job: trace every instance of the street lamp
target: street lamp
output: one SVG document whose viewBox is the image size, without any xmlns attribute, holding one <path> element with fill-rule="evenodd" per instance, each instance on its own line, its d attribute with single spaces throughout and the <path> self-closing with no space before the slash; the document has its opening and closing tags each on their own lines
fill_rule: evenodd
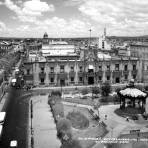
<svg viewBox="0 0 148 148">
<path fill-rule="evenodd" d="M 33 129 L 32 125 L 33 113 L 33 103 L 31 99 L 31 106 L 30 104 L 31 110 L 30 108 L 31 112 L 31 135 L 33 135 Z"/>
</svg>

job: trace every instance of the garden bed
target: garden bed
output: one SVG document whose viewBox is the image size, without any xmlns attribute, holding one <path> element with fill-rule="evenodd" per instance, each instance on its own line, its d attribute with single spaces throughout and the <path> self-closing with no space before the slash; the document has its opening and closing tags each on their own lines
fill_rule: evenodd
<svg viewBox="0 0 148 148">
<path fill-rule="evenodd" d="M 69 119 L 72 125 L 72 127 L 76 128 L 77 129 L 84 129 L 88 128 L 89 124 L 89 120 L 88 120 L 86 116 L 85 118 L 85 115 L 80 112 L 76 111 L 78 112 L 72 111 L 71 113 L 70 111 L 66 117 L 68 119 Z"/>
<path fill-rule="evenodd" d="M 142 113 L 141 109 L 129 107 L 124 108 L 126 109 L 121 109 L 119 108 L 114 111 L 116 114 L 122 117 L 128 117 L 134 120 L 138 120 L 138 114 L 142 114 Z"/>
</svg>

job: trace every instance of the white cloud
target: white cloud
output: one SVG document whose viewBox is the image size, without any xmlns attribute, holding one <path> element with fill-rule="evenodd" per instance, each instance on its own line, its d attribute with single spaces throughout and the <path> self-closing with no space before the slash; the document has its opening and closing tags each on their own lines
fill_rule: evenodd
<svg viewBox="0 0 148 148">
<path fill-rule="evenodd" d="M 44 31 L 48 32 L 50 36 L 59 37 L 64 37 L 62 36 L 66 37 L 71 36 L 77 37 L 75 36 L 88 36 L 89 34 L 88 30 L 89 30 L 90 26 L 92 29 L 93 27 L 89 22 L 85 22 L 81 20 L 77 19 L 68 19 L 66 20 L 62 18 L 56 17 L 52 17 L 54 18 L 47 19 L 43 21 L 37 21 L 36 23 L 37 27 L 36 27 L 39 32 L 41 29 L 42 33 Z"/>
<path fill-rule="evenodd" d="M 22 1 L 19 1 L 19 3 L 21 6 L 18 5 L 18 3 L 15 3 L 11 0 L 5 0 L 5 4 L 10 10 L 14 11 L 19 19 L 20 20 L 24 22 L 34 22 L 37 18 L 38 16 L 42 16 L 44 12 L 53 12 L 54 10 L 54 5 L 50 4 L 50 5 L 45 2 L 43 2 L 39 0 L 30 0 L 23 3 Z"/>
<path fill-rule="evenodd" d="M 4 22 L 0 21 L 0 31 L 5 31 L 6 30 L 6 26 Z"/>
<path fill-rule="evenodd" d="M 123 35 L 130 35 L 135 33 L 136 36 L 136 30 L 135 32 L 136 28 L 138 33 L 140 29 L 142 34 L 144 32 L 141 30 L 146 30 L 148 21 L 148 16 L 147 18 L 148 11 L 147 6 L 148 8 L 148 1 L 146 0 L 100 0 L 79 0 L 84 3 L 82 3 L 78 6 L 78 10 L 81 12 L 84 17 L 87 17 L 91 19 L 91 20 L 99 24 L 97 25 L 102 27 L 107 26 L 112 32 L 109 33 L 119 35 L 125 34 Z M 120 29 L 120 34 L 117 34 L 119 33 L 118 29 Z"/>
</svg>

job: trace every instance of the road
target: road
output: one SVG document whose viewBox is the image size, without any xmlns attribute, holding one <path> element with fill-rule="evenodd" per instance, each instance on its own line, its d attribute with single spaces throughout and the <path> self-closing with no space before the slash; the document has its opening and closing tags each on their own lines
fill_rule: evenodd
<svg viewBox="0 0 148 148">
<path fill-rule="evenodd" d="M 26 147 L 28 143 L 27 138 L 28 132 L 27 134 L 28 124 L 28 108 L 29 98 L 23 97 L 21 97 L 21 95 L 23 92 L 23 90 L 16 89 L 12 87 L 9 93 L 8 98 L 9 99 L 7 108 L 5 108 L 1 111 L 6 111 L 7 113 L 6 118 L 3 129 L 3 133 L 1 139 L 0 148 L 8 148 L 11 140 L 17 140 L 18 142 L 18 148 L 26 148 Z"/>
</svg>

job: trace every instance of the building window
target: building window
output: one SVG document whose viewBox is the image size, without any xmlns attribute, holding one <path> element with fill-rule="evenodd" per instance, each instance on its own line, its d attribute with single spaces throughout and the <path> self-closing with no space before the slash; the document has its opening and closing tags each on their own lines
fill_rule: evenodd
<svg viewBox="0 0 148 148">
<path fill-rule="evenodd" d="M 27 75 L 30 75 L 30 69 L 27 69 Z"/>
<path fill-rule="evenodd" d="M 79 81 L 82 82 L 83 80 L 83 78 L 81 77 L 79 77 Z"/>
<path fill-rule="evenodd" d="M 44 67 L 41 67 L 41 72 L 44 72 Z"/>
<path fill-rule="evenodd" d="M 128 79 L 128 75 L 126 75 L 124 77 L 126 81 Z"/>
<path fill-rule="evenodd" d="M 74 68 L 75 67 L 71 66 L 71 72 L 74 72 Z"/>
<path fill-rule="evenodd" d="M 103 80 L 102 79 L 102 76 L 99 76 L 99 81 Z"/>
<path fill-rule="evenodd" d="M 71 77 L 71 82 L 74 82 L 74 77 Z"/>
<path fill-rule="evenodd" d="M 133 70 L 136 70 L 136 65 L 134 63 L 133 68 Z"/>
<path fill-rule="evenodd" d="M 42 78 L 40 79 L 42 84 L 44 83 L 44 78 Z"/>
<path fill-rule="evenodd" d="M 107 80 L 109 81 L 110 80 L 110 76 L 107 76 Z"/>
<path fill-rule="evenodd" d="M 54 73 L 54 67 L 50 67 L 50 72 L 53 73 Z"/>
<path fill-rule="evenodd" d="M 128 69 L 128 65 L 125 65 L 124 67 L 124 71 L 127 71 Z"/>
<path fill-rule="evenodd" d="M 50 78 L 50 82 L 53 83 L 54 82 L 54 78 Z"/>
<path fill-rule="evenodd" d="M 101 71 L 102 70 L 102 66 L 100 64 L 99 66 L 99 70 Z"/>
<path fill-rule="evenodd" d="M 64 71 L 64 65 L 61 65 L 60 68 L 60 72 L 63 73 Z"/>
<path fill-rule="evenodd" d="M 119 71 L 119 64 L 115 64 L 115 70 Z"/>
<path fill-rule="evenodd" d="M 110 65 L 107 65 L 107 70 L 110 70 Z"/>
<path fill-rule="evenodd" d="M 133 74 L 133 79 L 136 79 L 136 74 Z"/>
<path fill-rule="evenodd" d="M 102 41 L 102 47 L 104 50 L 104 41 Z"/>
<path fill-rule="evenodd" d="M 81 66 L 79 68 L 81 73 L 83 71 L 83 67 Z"/>
</svg>

